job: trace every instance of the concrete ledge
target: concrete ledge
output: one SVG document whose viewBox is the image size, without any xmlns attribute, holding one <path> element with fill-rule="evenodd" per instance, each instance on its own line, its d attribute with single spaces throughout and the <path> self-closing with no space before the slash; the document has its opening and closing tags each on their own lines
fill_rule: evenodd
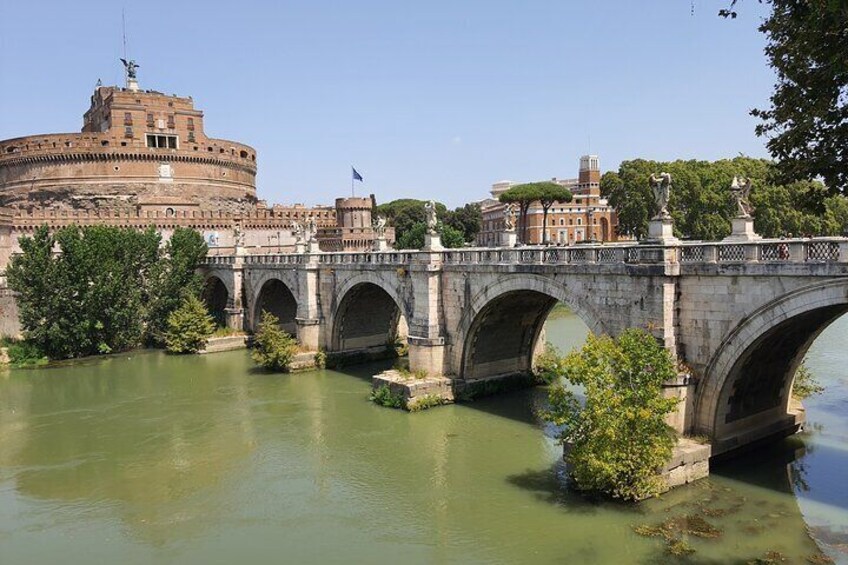
<svg viewBox="0 0 848 565">
<path fill-rule="evenodd" d="M 442 376 L 435 377 L 431 376 L 417 377 L 411 374 L 403 373 L 395 369 L 391 369 L 378 374 L 372 377 L 372 390 L 376 390 L 387 386 L 392 395 L 401 397 L 407 410 L 413 411 L 439 404 L 454 403 L 453 380 Z"/>
<path fill-rule="evenodd" d="M 666 465 L 661 472 L 666 491 L 678 486 L 684 485 L 709 476 L 709 461 L 712 447 L 708 444 L 702 444 L 687 438 L 679 438 L 673 451 L 671 460 Z"/>
<path fill-rule="evenodd" d="M 453 381 L 455 394 L 460 401 L 473 399 L 521 389 L 533 387 L 537 384 L 532 374 L 526 373 L 511 373 L 475 379 L 457 379 Z"/>
<path fill-rule="evenodd" d="M 307 352 L 302 352 L 295 355 L 290 365 L 290 372 L 309 370 L 317 367 L 315 356 L 318 351 L 305 351 Z"/>
<path fill-rule="evenodd" d="M 387 359 L 393 359 L 399 357 L 398 351 L 392 346 L 380 346 L 374 347 L 336 352 L 327 352 L 327 360 L 326 364 L 328 368 L 338 368 L 347 365 L 352 365 Z"/>
<path fill-rule="evenodd" d="M 208 339 L 205 348 L 198 353 L 202 354 L 229 351 L 247 348 L 247 335 L 232 335 L 234 336 L 213 337 Z"/>
</svg>

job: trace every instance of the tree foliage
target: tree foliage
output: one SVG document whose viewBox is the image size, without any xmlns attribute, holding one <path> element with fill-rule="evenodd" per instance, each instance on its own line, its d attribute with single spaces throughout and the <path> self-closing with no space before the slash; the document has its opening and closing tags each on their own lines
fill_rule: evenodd
<svg viewBox="0 0 848 565">
<path fill-rule="evenodd" d="M 208 248 L 201 234 L 193 229 L 177 227 L 166 244 L 161 258 L 156 264 L 151 282 L 151 300 L 147 335 L 154 344 L 161 344 L 166 321 L 169 314 L 177 308 L 186 293 L 196 297 L 201 295 L 203 288 L 203 278 L 197 271 L 198 266 L 207 253 Z"/>
<path fill-rule="evenodd" d="M 520 239 L 522 243 L 527 243 L 527 215 L 530 205 L 542 197 L 542 185 L 548 183 L 526 183 L 513 186 L 499 196 L 499 201 L 505 204 L 516 204 L 519 208 L 519 215 L 518 213 Z"/>
<path fill-rule="evenodd" d="M 754 207 L 755 228 L 763 237 L 778 237 L 790 234 L 835 235 L 841 233 L 848 219 L 845 213 L 847 200 L 841 196 L 828 196 L 821 183 L 809 181 L 779 185 L 773 184 L 773 164 L 768 160 L 739 157 L 733 159 L 712 162 L 691 160 L 687 161 L 661 162 L 639 159 L 621 162 L 618 172 L 606 172 L 601 179 L 601 192 L 617 210 L 620 234 L 642 238 L 647 235 L 648 220 L 656 211 L 648 179 L 653 172 L 666 171 L 673 175 L 673 187 L 669 208 L 675 223 L 675 229 L 678 236 L 692 239 L 719 240 L 730 234 L 731 220 L 737 212 L 729 190 L 733 177 L 738 175 L 750 178 L 753 183 L 751 201 Z"/>
<path fill-rule="evenodd" d="M 280 327 L 279 319 L 269 312 L 263 310 L 261 319 L 254 337 L 252 357 L 254 361 L 269 370 L 281 372 L 288 372 L 298 348 L 297 341 Z"/>
<path fill-rule="evenodd" d="M 624 332 L 617 338 L 590 335 L 583 349 L 571 353 L 558 365 L 567 381 L 585 389 L 585 402 L 581 403 L 576 395 L 561 385 L 555 385 L 550 392 L 550 408 L 545 415 L 546 419 L 562 428 L 561 439 L 569 446 L 566 457 L 575 485 L 579 490 L 600 492 L 615 498 L 638 500 L 657 493 L 662 483 L 657 472 L 670 460 L 676 434 L 665 422 L 665 417 L 675 409 L 676 400 L 664 398 L 662 384 L 676 376 L 674 364 L 668 352 L 649 334 L 641 330 L 632 329 Z"/>
<path fill-rule="evenodd" d="M 150 316 L 165 318 L 177 305 L 162 295 L 175 285 L 158 284 L 164 280 L 177 280 L 182 289 L 190 289 L 195 263 L 172 261 L 160 247 L 161 237 L 152 228 L 144 231 L 108 226 L 67 226 L 52 233 L 43 225 L 32 236 L 20 239 L 22 253 L 13 258 L 7 270 L 8 284 L 17 294 L 20 320 L 25 338 L 54 360 L 130 349 L 142 345 L 150 328 L 158 326 Z"/>
<path fill-rule="evenodd" d="M 401 236 L 396 242 L 395 247 L 398 249 L 422 249 L 425 243 L 425 235 L 427 231 L 427 226 L 424 221 L 414 225 Z M 442 245 L 447 248 L 458 248 L 463 246 L 466 240 L 462 233 L 450 226 L 440 222 L 437 226 L 437 231 L 440 235 Z"/>
<path fill-rule="evenodd" d="M 215 324 L 202 301 L 195 294 L 185 293 L 181 304 L 167 316 L 166 330 L 163 336 L 167 351 L 179 354 L 196 353 L 204 348 L 207 340 L 215 330 Z"/>
<path fill-rule="evenodd" d="M 422 243 L 414 247 L 401 246 L 399 242 L 407 242 L 411 240 L 403 238 L 413 230 L 420 231 L 420 224 L 426 224 L 425 201 L 414 199 L 399 199 L 376 206 L 373 214 L 385 216 L 390 226 L 395 227 L 396 247 L 401 248 L 420 248 L 423 244 L 423 231 L 421 235 Z M 465 242 L 472 242 L 481 229 L 482 223 L 482 217 L 479 204 L 467 204 L 452 211 L 440 202 L 436 202 L 436 209 L 437 219 L 444 224 L 459 232 Z M 411 241 L 417 241 L 417 234 Z M 443 234 L 443 245 L 445 238 Z"/>
<path fill-rule="evenodd" d="M 755 128 L 757 134 L 768 138 L 767 147 L 776 161 L 776 168 L 784 182 L 822 178 L 832 193 L 845 193 L 848 188 L 848 46 L 848 4 L 843 0 L 769 0 L 773 11 L 758 29 L 768 37 L 765 53 L 778 78 L 767 109 L 755 109 L 750 113 L 763 121 Z"/>
</svg>

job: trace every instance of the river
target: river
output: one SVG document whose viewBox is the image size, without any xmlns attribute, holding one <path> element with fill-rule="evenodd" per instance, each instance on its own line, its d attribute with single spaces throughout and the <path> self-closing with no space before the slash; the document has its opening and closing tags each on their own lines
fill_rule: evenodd
<svg viewBox="0 0 848 565">
<path fill-rule="evenodd" d="M 848 562 L 848 316 L 821 334 L 810 353 L 808 365 L 828 390 L 807 402 L 809 431 L 713 470 L 711 478 L 635 506 L 587 501 L 566 489 L 560 448 L 534 413 L 546 402 L 543 388 L 410 414 L 377 406 L 367 400 L 371 376 L 381 365 L 273 376 L 254 369 L 245 351 L 175 358 L 158 352 L 138 352 L 39 370 L 13 370 L 0 374 L 0 562 L 4 564 L 176 563 L 180 564 L 283 563 L 649 563 L 741 563 L 768 556 L 801 563 L 820 552 L 807 530 L 836 562 Z M 638 535 L 633 529 L 684 516 L 687 524 L 711 525 L 708 538 L 681 534 L 695 553 L 679 558 L 668 555 L 663 539 Z M 548 320 L 547 338 L 566 350 L 585 339 L 585 325 L 567 313 Z"/>
</svg>

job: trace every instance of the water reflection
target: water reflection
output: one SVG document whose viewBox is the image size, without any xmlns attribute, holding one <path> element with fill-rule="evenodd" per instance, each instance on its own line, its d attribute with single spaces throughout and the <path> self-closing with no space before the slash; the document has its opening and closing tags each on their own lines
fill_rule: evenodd
<svg viewBox="0 0 848 565">
<path fill-rule="evenodd" d="M 847 503 L 839 472 L 848 460 L 842 415 L 824 417 L 809 437 L 796 439 L 717 471 L 712 479 L 634 507 L 588 501 L 567 491 L 559 448 L 534 414 L 544 403 L 545 391 L 537 389 L 411 415 L 378 407 L 367 401 L 370 377 L 380 366 L 279 376 L 252 370 L 247 354 L 237 352 L 198 357 L 173 357 L 148 352 L 43 371 L 13 371 L 0 379 L 0 559 L 4 563 L 171 562 L 175 563 L 290 562 L 372 562 L 555 563 L 668 562 L 664 541 L 635 535 L 634 526 L 659 523 L 673 516 L 701 515 L 722 532 L 720 539 L 686 538 L 696 551 L 690 562 L 743 562 L 775 550 L 799 562 L 817 552 L 805 529 L 804 515 L 819 537 L 838 535 L 834 524 L 845 524 Z M 565 349 L 583 340 L 586 326 L 566 315 L 550 322 L 547 337 Z"/>
</svg>

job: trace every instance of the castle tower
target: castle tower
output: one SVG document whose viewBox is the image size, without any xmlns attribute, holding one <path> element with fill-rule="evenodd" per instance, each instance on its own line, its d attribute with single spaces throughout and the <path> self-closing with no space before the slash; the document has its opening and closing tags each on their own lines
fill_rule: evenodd
<svg viewBox="0 0 848 565">
<path fill-rule="evenodd" d="M 588 185 L 588 187 L 599 186 L 600 180 L 600 174 L 599 159 L 598 155 L 585 155 L 580 157 L 580 164 L 579 169 L 578 182 L 581 186 Z"/>
</svg>

